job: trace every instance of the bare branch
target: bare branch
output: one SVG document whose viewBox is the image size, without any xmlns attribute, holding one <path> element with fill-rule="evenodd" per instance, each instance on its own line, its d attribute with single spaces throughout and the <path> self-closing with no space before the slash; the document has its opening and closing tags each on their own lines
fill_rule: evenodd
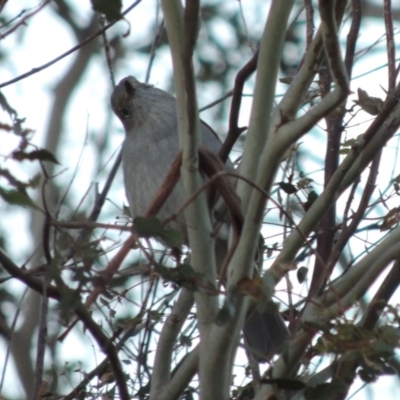
<svg viewBox="0 0 400 400">
<path fill-rule="evenodd" d="M 78 317 L 93 336 L 101 349 L 106 353 L 110 362 L 119 391 L 122 400 L 129 400 L 130 396 L 126 384 L 125 376 L 115 347 L 111 342 L 109 338 L 105 335 L 100 327 L 92 318 L 86 307 L 76 300 L 71 307 Z M 0 262 L 6 271 L 19 280 L 23 282 L 32 289 L 41 294 L 45 289 L 49 297 L 61 301 L 63 296 L 71 296 L 68 298 L 74 298 L 73 293 L 68 293 L 69 289 L 64 285 L 61 292 L 57 287 L 51 285 L 47 285 L 40 280 L 31 276 L 16 265 L 0 250 Z M 46 285 L 46 289 L 43 288 Z"/>
<path fill-rule="evenodd" d="M 108 29 L 118 21 L 113 21 L 97 31 L 84 40 L 80 43 L 64 53 L 50 61 L 23 74 L 6 82 L 0 83 L 0 88 L 10 85 L 28 77 L 44 70 L 81 48 L 99 36 Z M 124 16 L 127 14 L 141 2 L 141 0 L 137 0 L 120 15 Z"/>
<path fill-rule="evenodd" d="M 396 57 L 395 52 L 395 45 L 393 27 L 393 15 L 391 7 L 391 0 L 384 0 L 384 16 L 386 32 L 386 41 L 388 64 L 388 91 L 389 93 L 395 89 L 396 83 L 396 70 L 395 61 Z"/>
<path fill-rule="evenodd" d="M 171 375 L 170 371 L 172 358 L 173 353 L 177 338 L 186 319 L 193 305 L 194 301 L 193 292 L 183 289 L 182 290 L 171 312 L 163 326 L 157 348 L 154 364 L 154 368 L 151 383 L 150 397 L 156 399 L 163 398 L 163 394 L 169 386 Z"/>
</svg>

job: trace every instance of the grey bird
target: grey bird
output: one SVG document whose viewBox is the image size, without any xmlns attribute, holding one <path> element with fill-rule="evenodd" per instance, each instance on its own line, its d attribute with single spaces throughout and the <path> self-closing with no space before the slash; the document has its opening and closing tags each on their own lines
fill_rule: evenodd
<svg viewBox="0 0 400 400">
<path fill-rule="evenodd" d="M 166 92 L 144 83 L 140 82 L 132 76 L 128 76 L 120 81 L 113 91 L 111 98 L 111 105 L 114 112 L 121 121 L 127 134 L 123 146 L 122 161 L 125 190 L 133 218 L 144 214 L 163 182 L 169 168 L 179 151 L 177 114 L 175 98 Z M 248 318 L 244 327 L 244 332 L 247 344 L 255 358 L 259 361 L 265 361 L 272 352 L 282 346 L 288 335 L 288 330 L 279 312 L 269 311 L 261 313 L 256 309 Z M 162 220 L 174 214 L 183 203 L 183 191 L 179 181 L 156 216 Z M 221 142 L 213 130 L 206 124 L 201 122 L 201 136 L 202 144 L 210 149 L 213 153 L 218 154 L 221 147 Z M 185 229 L 183 212 L 173 224 L 180 227 L 186 238 Z M 227 168 L 233 169 L 232 165 L 228 160 Z M 223 247 L 227 248 L 227 242 Z"/>
</svg>

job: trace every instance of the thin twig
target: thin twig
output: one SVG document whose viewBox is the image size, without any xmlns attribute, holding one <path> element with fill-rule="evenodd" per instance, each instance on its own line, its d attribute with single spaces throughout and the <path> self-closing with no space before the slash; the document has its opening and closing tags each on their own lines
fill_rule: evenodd
<svg viewBox="0 0 400 400">
<path fill-rule="evenodd" d="M 164 28 L 164 21 L 161 21 L 160 25 L 154 38 L 150 52 L 149 56 L 149 60 L 146 72 L 145 80 L 145 84 L 149 82 L 151 70 L 152 68 L 156 53 L 156 50 L 161 39 L 162 32 Z M 156 24 L 158 23 L 159 9 L 159 2 L 156 3 L 157 11 Z"/>
<path fill-rule="evenodd" d="M 66 57 L 82 47 L 100 35 L 112 26 L 119 21 L 113 21 L 103 27 L 93 34 L 69 50 L 59 56 L 48 62 L 38 67 L 34 68 L 29 71 L 14 78 L 8 81 L 4 82 L 0 84 L 0 88 L 2 88 L 17 82 L 30 76 L 42 71 Z M 136 0 L 133 4 L 126 9 L 121 15 L 125 16 L 143 0 Z"/>
<path fill-rule="evenodd" d="M 87 309 L 77 298 L 71 305 L 71 309 L 75 312 L 79 319 L 93 336 L 102 351 L 106 354 L 111 366 L 117 385 L 121 399 L 128 400 L 131 398 L 128 391 L 124 373 L 118 356 L 118 352 L 116 348 L 102 330 L 100 326 L 95 322 Z M 68 298 L 76 298 L 75 294 L 69 288 L 65 286 L 60 290 L 55 286 L 46 284 L 41 280 L 32 276 L 12 262 L 0 248 L 0 262 L 6 271 L 11 275 L 42 295 L 45 285 L 48 296 L 60 302 L 65 296 Z"/>
<path fill-rule="evenodd" d="M 21 26 L 25 25 L 27 24 L 25 24 L 27 20 L 39 12 L 50 2 L 50 0 L 46 0 L 34 11 L 23 18 L 15 25 L 3 34 L 0 35 L 0 40 L 4 39 L 7 36 L 12 33 Z"/>
<path fill-rule="evenodd" d="M 384 0 L 384 16 L 386 35 L 386 41 L 388 64 L 388 92 L 390 93 L 395 88 L 396 82 L 396 77 L 395 54 L 395 45 L 393 29 L 393 15 L 391 5 L 391 0 Z"/>
<path fill-rule="evenodd" d="M 235 84 L 232 93 L 232 100 L 229 119 L 229 130 L 226 138 L 219 152 L 219 156 L 224 163 L 228 158 L 229 154 L 241 133 L 243 132 L 243 128 L 238 128 L 238 123 L 244 83 L 256 69 L 259 51 L 257 50 L 253 56 L 237 74 L 235 80 Z"/>
<path fill-rule="evenodd" d="M 111 55 L 111 51 L 108 39 L 107 40 L 106 30 L 104 30 L 101 34 L 103 44 L 107 63 L 108 70 L 110 75 L 110 79 L 112 84 L 112 87 L 115 87 L 116 83 L 115 82 L 115 78 L 112 64 Z M 100 24 L 103 29 L 104 29 L 105 25 L 105 17 L 101 16 L 99 20 L 100 20 Z"/>
<path fill-rule="evenodd" d="M 364 215 L 376 186 L 376 182 L 379 170 L 382 152 L 380 152 L 373 161 L 363 194 L 360 201 L 358 209 L 352 217 L 351 223 L 347 226 L 343 225 L 341 235 L 333 248 L 328 263 L 328 269 L 333 269 L 333 268 L 340 256 L 344 248 L 357 229 Z"/>
<path fill-rule="evenodd" d="M 22 304 L 29 289 L 25 289 L 22 295 L 19 300 L 16 311 L 9 330 L 10 332 L 9 340 L 4 360 L 2 364 L 3 368 L 2 369 L 2 373 L 0 383 L 0 393 L 4 392 L 3 391 L 3 387 L 6 373 L 12 344 L 13 336 L 18 319 L 21 309 Z"/>
<path fill-rule="evenodd" d="M 361 0 L 352 0 L 352 22 L 347 38 L 346 52 L 344 61 L 346 70 L 349 78 L 351 81 L 352 73 L 352 69 L 354 64 L 354 60 L 356 45 L 358 39 L 361 22 L 362 10 L 362 4 Z"/>
<path fill-rule="evenodd" d="M 47 288 L 51 280 L 50 269 L 56 267 L 53 263 L 53 261 L 50 249 L 50 226 L 48 222 L 52 218 L 47 203 L 45 192 L 48 183 L 49 177 L 43 163 L 40 163 L 43 174 L 45 177 L 41 190 L 43 207 L 45 211 L 45 217 L 43 229 L 42 247 L 46 262 L 44 273 L 44 279 L 43 290 L 41 294 L 41 301 L 39 325 L 38 329 L 37 350 L 35 368 L 35 378 L 33 396 L 33 400 L 38 400 L 40 396 L 39 392 L 42 385 L 44 368 L 44 363 L 48 333 L 47 324 L 47 320 L 49 308 L 49 298 L 47 294 Z"/>
</svg>

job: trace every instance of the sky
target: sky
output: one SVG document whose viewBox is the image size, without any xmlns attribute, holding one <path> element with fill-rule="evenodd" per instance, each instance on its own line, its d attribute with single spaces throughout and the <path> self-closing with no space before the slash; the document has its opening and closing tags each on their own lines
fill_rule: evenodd
<svg viewBox="0 0 400 400">
<path fill-rule="evenodd" d="M 101 185 L 104 181 L 108 164 L 119 147 L 124 137 L 119 121 L 112 117 L 109 105 L 109 97 L 112 90 L 104 60 L 100 54 L 91 65 L 73 96 L 63 128 L 66 133 L 57 156 L 62 166 L 58 168 L 60 179 L 71 182 L 71 192 L 75 194 L 75 207 L 79 205 L 81 197 L 97 182 Z M 2 48 L 8 62 L 1 65 L 1 83 L 43 64 L 72 47 L 76 43 L 66 26 L 53 16 L 47 6 L 16 33 L 2 40 Z M 18 112 L 20 116 L 26 118 L 25 126 L 34 131 L 33 142 L 42 147 L 51 108 L 51 91 L 71 64 L 71 57 L 67 57 L 53 66 L 24 80 L 2 89 L 9 102 Z M 356 97 L 357 88 L 368 90 L 369 95 L 384 98 L 387 79 L 385 68 L 374 70 L 386 63 L 381 51 L 372 50 L 355 65 L 351 89 L 353 93 L 349 98 L 349 105 Z M 31 238 L 29 212 L 23 209 L 16 210 L 10 213 L 3 214 L 0 229 L 7 230 L 7 239 L 17 262 L 24 263 L 31 253 L 34 245 Z M 155 1 L 146 0 L 126 17 L 127 21 L 118 22 L 113 31 L 125 32 L 130 28 L 130 35 L 126 40 L 133 45 L 144 40 L 154 14 Z M 75 361 L 84 358 L 102 357 L 88 334 L 83 341 L 77 334 L 72 334 L 61 347 L 61 357 Z M 9 134 L 0 147 L 1 164 L 5 165 L 21 179 L 29 179 L 32 175 L 32 164 L 25 163 L 21 165 L 5 157 L 16 145 L 17 139 Z M 167 90 L 171 65 L 168 52 L 159 52 L 149 82 Z M 148 58 L 136 53 L 134 58 L 123 60 L 118 70 L 117 81 L 126 75 L 134 74 L 140 80 L 144 79 Z M 382 396 L 395 397 L 400 395 L 400 388 L 393 385 L 390 377 L 383 377 L 375 388 L 371 387 L 356 394 L 353 398 L 357 400 L 373 398 L 375 389 Z M 122 177 L 118 174 L 106 211 L 106 216 L 118 214 L 124 200 Z M 371 45 L 371 36 L 377 40 L 384 34 L 384 26 L 371 21 L 361 29 L 359 44 L 360 50 Z M 388 144 L 389 155 L 381 174 L 387 181 L 400 173 L 395 164 L 397 139 Z M 353 121 L 355 127 L 348 132 L 348 139 L 363 133 L 371 118 L 361 111 Z M 18 15 L 22 10 L 37 6 L 37 1 L 22 0 L 18 2 L 8 2 L 6 6 L 7 15 Z M 321 182 L 320 158 L 324 155 L 317 153 L 308 161 L 307 168 L 315 182 Z M 317 149 L 325 143 L 322 131 L 314 134 L 306 135 L 302 140 L 304 147 L 313 146 Z M 83 24 L 91 13 L 90 3 L 74 1 L 76 11 Z M 245 98 L 240 117 L 240 125 L 247 125 L 251 106 L 251 98 Z M 259 23 L 251 19 L 255 7 L 260 7 L 260 2 L 254 1 L 244 8 L 247 24 Z M 221 37 L 230 43 L 229 27 L 222 19 L 215 28 L 219 30 Z M 108 149 L 104 158 L 99 161 L 98 154 L 94 149 L 96 142 L 106 141 Z M 215 89 L 211 87 L 200 100 L 200 107 L 215 98 Z M 8 365 L 5 382 L 13 382 L 15 370 Z M 7 385 L 5 395 L 20 395 L 22 391 Z M 0 360 L 4 359 L 6 351 L 5 343 L 0 344 Z M 22 286 L 15 282 L 11 282 L 15 290 L 22 293 Z M 226 7 L 237 7 L 237 1 L 230 1 Z M 277 93 L 283 93 L 285 86 L 279 83 Z M 206 121 L 212 114 L 206 112 L 203 116 Z M 19 229 L 4 228 L 17 225 Z M 5 113 L 0 112 L 2 119 L 6 118 Z M 89 194 L 88 203 L 94 198 Z M 109 127 L 105 138 L 105 127 Z M 384 43 L 378 49 L 384 49 Z"/>
</svg>

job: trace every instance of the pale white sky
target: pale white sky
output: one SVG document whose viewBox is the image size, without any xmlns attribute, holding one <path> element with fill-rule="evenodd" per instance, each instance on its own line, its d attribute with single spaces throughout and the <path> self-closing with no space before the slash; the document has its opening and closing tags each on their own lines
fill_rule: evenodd
<svg viewBox="0 0 400 400">
<path fill-rule="evenodd" d="M 83 147 L 83 154 L 80 167 L 71 189 L 76 196 L 76 206 L 95 178 L 101 184 L 105 174 L 93 177 L 97 160 L 91 144 L 102 134 L 110 116 L 109 101 L 111 86 L 104 61 L 100 55 L 95 58 L 73 97 L 64 126 L 65 134 L 58 157 L 61 164 L 58 171 L 63 171 L 60 179 L 71 181 Z M 2 51 L 6 53 L 8 62 L 1 65 L 1 82 L 6 81 L 46 62 L 67 50 L 75 44 L 68 29 L 47 8 L 28 21 L 28 28 L 20 28 L 18 34 L 11 35 L 2 41 Z M 22 81 L 2 89 L 9 102 L 26 121 L 25 126 L 35 131 L 34 141 L 38 146 L 42 145 L 51 106 L 49 94 L 55 84 L 63 75 L 71 63 L 71 56 L 53 66 Z M 18 262 L 24 262 L 31 252 L 28 211 L 14 208 L 12 213 L 2 215 L 2 229 L 6 229 L 9 243 Z M 72 334 L 60 348 L 62 358 L 72 361 L 85 360 L 87 371 L 103 358 L 88 334 L 82 339 L 82 335 Z M 133 46 L 142 40 L 154 16 L 155 0 L 146 0 L 127 16 L 132 34 L 125 40 Z M 368 91 L 370 95 L 384 98 L 385 94 L 380 86 L 387 87 L 386 69 L 381 69 L 353 81 L 351 88 L 354 93 L 360 87 Z M 22 164 L 4 159 L 16 145 L 16 138 L 7 134 L 7 140 L 2 140 L 0 152 L 0 163 L 10 169 L 22 179 L 27 179 L 32 176 L 32 164 Z M 360 392 L 352 398 L 359 400 L 371 398 L 371 390 L 386 398 L 400 397 L 400 387 L 389 377 L 383 377 L 376 386 Z M 171 65 L 168 52 L 164 52 L 157 55 L 150 82 L 161 88 L 166 88 Z M 125 59 L 116 76 L 117 81 L 125 75 L 135 75 L 139 79 L 144 79 L 148 58 L 135 53 L 134 59 Z M 381 52 L 373 51 L 354 66 L 355 77 L 384 64 L 386 59 Z M 384 34 L 384 26 L 372 23 L 362 28 L 358 48 L 371 45 L 371 39 L 376 40 Z M 392 175 L 396 143 L 395 139 L 387 147 L 385 162 L 379 176 L 387 182 Z M 315 148 L 316 157 L 323 158 L 324 146 L 322 130 L 320 134 L 306 135 L 302 140 L 304 148 Z M 109 157 L 116 150 L 123 139 L 122 129 L 116 118 L 112 118 L 112 135 L 109 139 Z M 38 1 L 22 0 L 18 2 L 8 2 L 6 6 L 7 16 L 18 15 L 22 8 L 36 7 Z M 349 138 L 362 134 L 371 117 L 361 111 L 351 123 L 359 126 L 349 131 Z M 253 19 L 255 8 L 259 14 L 266 13 L 261 7 L 265 2 L 253 1 L 244 6 L 246 22 L 254 26 L 258 21 Z M 15 382 L 15 372 L 10 364 L 7 369 L 4 395 L 9 396 L 22 395 L 21 389 L 6 383 Z M 120 174 L 109 197 L 120 207 L 125 199 Z M 75 1 L 77 13 L 83 22 L 91 15 L 89 1 L 83 2 Z M 247 125 L 251 104 L 251 98 L 246 98 L 243 103 L 240 125 Z M 215 28 L 230 45 L 229 26 L 222 19 Z M 200 105 L 204 105 L 216 97 L 212 86 L 201 99 Z M 122 20 L 113 29 L 126 33 L 128 24 Z M 309 159 L 308 171 L 316 171 L 321 165 Z M 5 356 L 5 343 L 0 341 L 0 366 Z M 321 171 L 310 175 L 316 182 L 316 190 L 321 180 Z M 226 1 L 226 8 L 238 8 L 238 1 Z M 9 282 L 16 292 L 21 292 L 23 287 L 15 282 Z M 118 211 L 113 205 L 108 204 L 109 213 L 116 215 Z M 280 84 L 276 93 L 282 93 L 286 87 Z M 3 228 L 16 225 L 18 229 Z M 0 116 L 4 119 L 5 113 L 0 110 Z M 261 32 L 263 28 L 260 24 L 257 28 Z M 211 114 L 205 113 L 205 120 Z M 246 92 L 250 92 L 251 82 Z M 349 100 L 357 98 L 353 94 Z M 84 145 L 86 135 L 88 144 Z M 395 168 L 395 175 L 400 173 Z M 360 249 L 363 244 L 360 240 Z"/>
</svg>

